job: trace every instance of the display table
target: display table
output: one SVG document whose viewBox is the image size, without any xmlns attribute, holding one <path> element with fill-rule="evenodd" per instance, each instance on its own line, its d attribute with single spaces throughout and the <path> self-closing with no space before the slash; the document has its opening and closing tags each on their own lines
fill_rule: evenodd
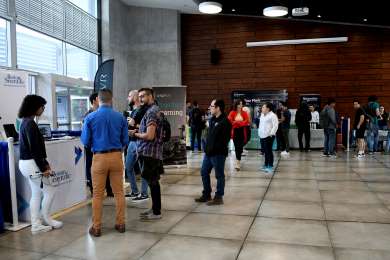
<svg viewBox="0 0 390 260">
<path fill-rule="evenodd" d="M 310 148 L 318 149 L 319 148 L 323 148 L 324 146 L 324 130 L 322 129 L 311 129 L 311 133 Z M 292 148 L 299 149 L 298 134 L 298 129 L 290 129 L 289 134 L 289 140 L 290 148 Z M 305 145 L 305 139 L 303 136 L 303 145 Z"/>
<path fill-rule="evenodd" d="M 86 200 L 87 198 L 87 193 L 85 175 L 85 163 L 84 150 L 79 138 L 71 138 L 73 139 L 54 140 L 45 142 L 46 150 L 48 158 L 47 159 L 51 166 L 52 170 L 58 173 L 64 179 L 63 184 L 57 187 L 57 191 L 51 209 L 51 213 L 55 213 L 67 208 L 71 207 Z M 30 186 L 27 179 L 20 173 L 18 165 L 19 159 L 19 148 L 17 144 L 15 145 L 16 182 L 17 190 L 19 219 L 25 221 L 30 221 L 29 201 L 31 196 Z"/>
</svg>

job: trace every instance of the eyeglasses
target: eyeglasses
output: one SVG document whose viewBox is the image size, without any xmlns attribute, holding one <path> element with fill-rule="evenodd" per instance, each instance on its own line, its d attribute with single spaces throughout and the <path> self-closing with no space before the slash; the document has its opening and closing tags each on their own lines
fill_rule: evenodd
<svg viewBox="0 0 390 260">
<path fill-rule="evenodd" d="M 215 108 L 217 106 L 213 105 L 210 105 L 210 108 Z"/>
</svg>

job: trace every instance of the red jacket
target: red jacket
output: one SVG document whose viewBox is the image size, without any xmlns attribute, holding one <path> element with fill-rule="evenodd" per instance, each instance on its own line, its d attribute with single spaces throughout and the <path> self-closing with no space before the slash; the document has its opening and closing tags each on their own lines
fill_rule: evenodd
<svg viewBox="0 0 390 260">
<path fill-rule="evenodd" d="M 241 115 L 243 119 L 243 121 L 234 121 L 234 120 L 238 113 L 236 110 L 233 110 L 229 113 L 228 118 L 232 125 L 231 137 L 233 140 L 234 134 L 234 129 L 249 126 L 249 116 L 246 111 L 241 110 Z M 247 131 L 244 130 L 244 143 L 247 143 L 248 138 L 247 137 Z"/>
</svg>

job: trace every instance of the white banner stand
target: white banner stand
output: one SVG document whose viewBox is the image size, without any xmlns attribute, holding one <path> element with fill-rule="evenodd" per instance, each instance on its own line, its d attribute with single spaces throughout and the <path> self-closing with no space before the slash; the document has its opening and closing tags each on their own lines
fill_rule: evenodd
<svg viewBox="0 0 390 260">
<path fill-rule="evenodd" d="M 15 166 L 14 145 L 13 138 L 11 137 L 7 139 L 8 143 L 8 150 L 9 166 L 10 188 L 11 193 L 12 213 L 12 219 L 13 223 L 5 223 L 5 229 L 11 231 L 18 231 L 31 225 L 28 223 L 19 222 L 18 217 L 18 213 L 16 189 Z"/>
</svg>

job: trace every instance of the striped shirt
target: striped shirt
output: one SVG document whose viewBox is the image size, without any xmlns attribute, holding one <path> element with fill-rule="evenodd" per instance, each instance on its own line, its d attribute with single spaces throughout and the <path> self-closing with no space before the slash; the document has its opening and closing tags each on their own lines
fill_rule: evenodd
<svg viewBox="0 0 390 260">
<path fill-rule="evenodd" d="M 156 159 L 163 160 L 163 148 L 162 133 L 162 129 L 160 111 L 159 107 L 156 105 L 152 105 L 147 111 L 140 124 L 139 133 L 147 133 L 147 127 L 152 125 L 156 125 L 156 136 L 154 140 L 150 141 L 145 140 L 141 139 L 138 139 L 137 143 L 139 155 Z"/>
</svg>

